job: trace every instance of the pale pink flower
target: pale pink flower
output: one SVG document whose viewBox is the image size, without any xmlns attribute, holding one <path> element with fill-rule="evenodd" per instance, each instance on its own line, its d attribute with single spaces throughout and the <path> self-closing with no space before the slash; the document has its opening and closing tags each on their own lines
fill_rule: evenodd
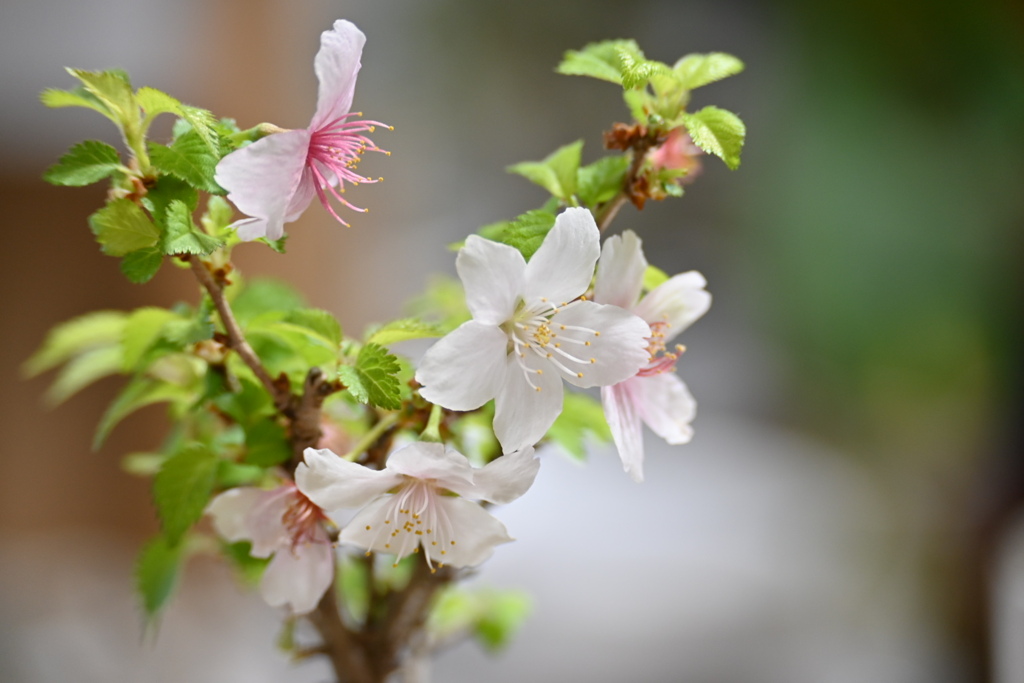
<svg viewBox="0 0 1024 683">
<path fill-rule="evenodd" d="M 290 483 L 271 490 L 243 487 L 229 489 L 213 499 L 207 508 L 217 532 L 228 542 L 251 541 L 251 554 L 255 558 L 272 558 L 261 577 L 260 592 L 267 603 L 273 606 L 289 606 L 294 614 L 304 614 L 315 608 L 320 599 L 331 584 L 334 574 L 334 553 L 332 545 L 322 524 L 326 519 L 322 511 Z"/>
<path fill-rule="evenodd" d="M 490 557 L 495 546 L 511 541 L 503 524 L 472 500 L 504 504 L 519 498 L 532 484 L 540 466 L 532 447 L 502 456 L 482 468 L 473 468 L 465 456 L 439 443 L 415 442 L 391 453 L 384 470 L 374 470 L 348 461 L 325 449 L 307 449 L 295 473 L 299 489 L 324 509 L 362 508 L 342 530 L 338 540 L 367 550 L 396 556 L 396 562 L 421 548 L 429 565 L 461 567 L 474 566 Z"/>
<path fill-rule="evenodd" d="M 588 289 L 600 251 L 599 232 L 591 213 L 585 208 L 568 208 L 556 218 L 555 224 L 528 263 L 516 248 L 470 235 L 457 257 L 456 266 L 465 289 L 467 305 L 474 318 L 444 337 L 427 351 L 416 374 L 422 397 L 449 410 L 470 411 L 495 398 L 494 432 L 506 454 L 534 444 L 542 438 L 562 410 L 564 380 L 581 388 L 614 384 L 632 376 L 647 362 L 646 339 L 651 333 L 644 321 L 619 307 L 587 301 L 580 298 Z"/>
<path fill-rule="evenodd" d="M 242 239 L 251 240 L 263 237 L 274 240 L 283 236 L 283 224 L 297 219 L 316 195 L 331 215 L 344 225 L 348 225 L 337 213 L 329 201 L 328 194 L 349 208 L 362 212 L 343 197 L 344 183 L 373 183 L 379 180 L 362 176 L 355 169 L 364 151 L 382 151 L 365 134 L 373 131 L 378 122 L 354 119 L 362 114 L 350 111 L 365 35 L 349 21 L 337 20 L 332 29 L 323 33 L 314 66 L 319 82 L 319 93 L 316 111 L 308 128 L 273 133 L 224 157 L 217 166 L 214 180 L 228 191 L 228 199 L 250 218 L 236 222 L 234 226 Z"/>
<path fill-rule="evenodd" d="M 647 158 L 655 171 L 664 169 L 673 170 L 685 170 L 686 174 L 675 181 L 680 184 L 689 184 L 699 175 L 702 169 L 702 163 L 699 157 L 705 153 L 693 143 L 692 139 L 684 127 L 680 126 L 670 131 L 663 143 L 649 152 Z"/>
<path fill-rule="evenodd" d="M 673 371 L 682 347 L 669 351 L 668 345 L 675 336 L 706 312 L 711 304 L 711 296 L 705 289 L 706 281 L 700 273 L 693 271 L 674 276 L 651 291 L 641 299 L 642 283 L 647 264 L 642 251 L 640 239 L 630 230 L 606 240 L 597 269 L 594 299 L 626 308 L 645 320 L 651 328 L 648 349 L 648 361 L 634 376 L 601 390 L 602 404 L 617 448 L 625 470 L 638 482 L 643 480 L 643 452 L 642 422 L 671 444 L 687 443 L 692 437 L 691 423 L 696 413 L 696 403 L 685 385 Z"/>
</svg>

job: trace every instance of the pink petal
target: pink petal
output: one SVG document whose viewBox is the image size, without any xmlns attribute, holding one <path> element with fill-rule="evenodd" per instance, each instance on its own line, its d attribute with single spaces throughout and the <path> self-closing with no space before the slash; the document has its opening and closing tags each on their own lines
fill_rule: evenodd
<svg viewBox="0 0 1024 683">
<path fill-rule="evenodd" d="M 326 510 L 361 507 L 395 486 L 401 481 L 401 476 L 387 470 L 379 471 L 345 460 L 327 449 L 307 448 L 304 453 L 304 462 L 299 464 L 295 472 L 295 479 L 298 489 L 320 507 Z"/>
<path fill-rule="evenodd" d="M 629 310 L 636 304 L 640 297 L 644 273 L 648 265 L 641 248 L 641 241 L 633 231 L 627 230 L 621 235 L 611 236 L 605 241 L 598 264 L 594 292 L 594 301 L 605 304 L 613 304 Z"/>
<path fill-rule="evenodd" d="M 235 542 L 251 539 L 251 533 L 246 524 L 248 514 L 265 491 L 251 487 L 241 487 L 227 490 L 215 497 L 206 508 L 206 514 L 210 515 L 215 530 L 223 538 L 229 542 Z"/>
<path fill-rule="evenodd" d="M 513 540 L 502 523 L 483 509 L 480 505 L 462 498 L 440 497 L 437 502 L 450 522 L 452 529 L 451 537 L 454 543 L 431 545 L 428 541 L 423 547 L 432 561 L 455 567 L 476 566 L 490 557 L 496 546 Z"/>
<path fill-rule="evenodd" d="M 284 524 L 283 518 L 290 504 L 295 501 L 295 491 L 291 486 L 282 486 L 272 490 L 260 491 L 245 521 L 252 544 L 250 554 L 255 557 L 267 558 L 280 548 L 291 543 L 291 537 Z"/>
<path fill-rule="evenodd" d="M 564 375 L 567 381 L 579 387 L 605 386 L 618 383 L 635 375 L 649 360 L 647 337 L 651 334 L 649 326 L 640 318 L 617 306 L 581 301 L 568 306 L 552 317 L 550 326 L 562 343 L 560 349 L 582 362 L 563 362 L 573 373 Z"/>
<path fill-rule="evenodd" d="M 280 549 L 275 555 L 265 570 L 260 583 L 260 592 L 266 602 L 272 606 L 289 606 L 293 614 L 304 614 L 313 610 L 333 581 L 334 575 L 334 553 L 330 543 L 325 536 L 321 542 L 300 544 L 293 549 L 288 547 Z"/>
<path fill-rule="evenodd" d="M 512 317 L 523 287 L 523 280 L 527 265 L 520 252 L 515 248 L 471 235 L 459 251 L 456 262 L 457 271 L 465 289 L 466 303 L 475 320 L 484 324 L 500 325 Z"/>
<path fill-rule="evenodd" d="M 561 411 L 564 391 L 561 377 L 539 356 L 528 354 L 521 360 L 531 372 L 529 380 L 517 361 L 517 355 L 509 354 L 506 380 L 496 397 L 493 428 L 505 454 L 531 446 L 539 441 L 551 426 Z M 548 371 L 541 374 L 536 373 L 536 369 L 543 369 L 546 365 Z"/>
<path fill-rule="evenodd" d="M 349 21 L 339 20 L 334 23 L 333 29 L 322 33 L 321 40 L 321 47 L 315 58 L 314 68 L 319 82 L 317 110 L 311 121 L 310 130 L 318 130 L 350 111 L 357 75 L 361 65 L 360 59 L 365 41 L 365 35 Z"/>
<path fill-rule="evenodd" d="M 671 278 L 647 294 L 633 310 L 638 315 L 649 323 L 662 322 L 668 323 L 669 329 L 666 334 L 665 341 L 670 340 L 700 317 L 710 308 L 711 296 L 705 289 L 706 281 L 698 271 L 690 271 Z"/>
<path fill-rule="evenodd" d="M 673 373 L 669 372 L 647 377 L 641 377 L 631 380 L 637 409 L 641 418 L 656 434 L 664 439 L 670 444 L 682 444 L 691 441 L 693 431 L 690 425 L 696 414 L 696 402 L 681 379 Z"/>
<path fill-rule="evenodd" d="M 600 238 L 598 228 L 589 210 L 581 207 L 567 209 L 556 217 L 555 224 L 526 266 L 523 298 L 529 305 L 544 298 L 557 305 L 577 298 L 588 289 L 594 273 L 594 266 L 600 254 Z"/>
<path fill-rule="evenodd" d="M 468 321 L 438 341 L 426 352 L 416 373 L 416 380 L 424 386 L 419 391 L 426 400 L 452 410 L 466 411 L 478 408 L 496 395 L 505 381 L 508 335 L 497 326 L 481 324 L 475 321 Z"/>
<path fill-rule="evenodd" d="M 642 468 L 644 455 L 642 425 L 640 417 L 636 409 L 634 393 L 631 389 L 644 378 L 632 378 L 621 383 L 601 389 L 602 404 L 611 433 L 625 471 L 637 482 L 643 482 Z"/>
</svg>

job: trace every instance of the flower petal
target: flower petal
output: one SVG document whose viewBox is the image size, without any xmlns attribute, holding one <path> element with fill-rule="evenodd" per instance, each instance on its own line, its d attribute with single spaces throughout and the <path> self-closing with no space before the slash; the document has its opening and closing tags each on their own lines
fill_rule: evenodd
<svg viewBox="0 0 1024 683">
<path fill-rule="evenodd" d="M 482 324 L 476 321 L 468 321 L 435 343 L 425 354 L 414 377 L 422 386 L 419 393 L 427 400 L 451 410 L 465 411 L 478 408 L 496 395 L 505 381 L 508 335 L 497 326 Z"/>
<path fill-rule="evenodd" d="M 526 266 L 523 298 L 529 305 L 544 298 L 556 304 L 571 301 L 585 292 L 589 286 L 594 273 L 594 266 L 600 254 L 600 234 L 593 217 L 588 209 L 580 207 L 567 209 L 557 216 L 553 227 Z"/>
<path fill-rule="evenodd" d="M 283 519 L 290 505 L 297 500 L 294 487 L 287 485 L 271 490 L 260 490 L 246 518 L 245 523 L 252 545 L 250 552 L 251 556 L 263 558 L 268 557 L 279 549 L 291 544 L 291 538 Z"/>
<path fill-rule="evenodd" d="M 424 542 L 423 547 L 432 561 L 455 567 L 477 566 L 491 556 L 495 546 L 512 541 L 504 525 L 477 504 L 462 498 L 439 497 L 436 504 L 442 508 L 451 525 L 451 540 L 434 545 L 430 542 Z"/>
<path fill-rule="evenodd" d="M 473 478 L 474 488 L 472 493 L 455 492 L 468 497 L 481 499 L 498 504 L 506 504 L 520 497 L 532 486 L 540 467 L 540 460 L 535 457 L 533 446 L 529 446 L 499 457 L 476 471 Z"/>
<path fill-rule="evenodd" d="M 524 275 L 527 265 L 521 253 L 515 248 L 476 236 L 471 234 L 459 251 L 456 261 L 456 268 L 465 290 L 467 305 L 475 320 L 484 324 L 500 325 L 512 317 L 522 291 Z"/>
<path fill-rule="evenodd" d="M 706 279 L 698 271 L 690 271 L 672 277 L 647 294 L 632 310 L 649 323 L 666 322 L 670 328 L 664 340 L 668 341 L 700 317 L 710 308 L 711 296 L 705 289 Z"/>
<path fill-rule="evenodd" d="M 694 432 L 690 425 L 696 414 L 696 402 L 681 379 L 673 373 L 667 372 L 657 375 L 635 378 L 634 398 L 640 417 L 656 434 L 664 439 L 670 444 L 682 444 L 690 441 Z"/>
<path fill-rule="evenodd" d="M 612 436 L 625 471 L 637 482 L 643 482 L 643 473 L 642 468 L 644 455 L 643 444 L 642 423 L 636 408 L 633 387 L 646 378 L 631 378 L 618 384 L 601 388 L 602 405 Z"/>
<path fill-rule="evenodd" d="M 219 535 L 226 540 L 232 543 L 252 538 L 246 523 L 247 516 L 265 491 L 252 487 L 240 487 L 227 490 L 216 496 L 208 505 L 205 512 L 210 515 L 214 528 Z"/>
<path fill-rule="evenodd" d="M 329 450 L 307 448 L 304 453 L 304 462 L 299 464 L 295 472 L 295 479 L 298 489 L 321 508 L 328 510 L 362 507 L 398 484 L 401 480 L 401 475 L 385 470 L 379 471 L 345 460 Z"/>
<path fill-rule="evenodd" d="M 640 298 L 643 281 L 643 276 L 648 264 L 643 254 L 640 239 L 633 231 L 627 230 L 621 235 L 610 236 L 605 242 L 597 266 L 594 294 L 594 301 L 605 304 L 614 304 L 630 311 Z"/>
<path fill-rule="evenodd" d="M 466 457 L 458 452 L 439 443 L 415 442 L 397 450 L 388 457 L 386 467 L 389 471 L 415 478 L 436 480 L 439 486 L 453 490 L 451 486 L 471 486 L 473 479 L 473 469 Z"/>
<path fill-rule="evenodd" d="M 330 585 L 334 577 L 334 554 L 332 546 L 325 536 L 321 542 L 299 544 L 296 548 L 285 547 L 277 552 L 265 570 L 260 582 L 260 592 L 265 601 L 272 606 L 289 606 L 293 614 L 304 614 L 313 610 Z"/>
<path fill-rule="evenodd" d="M 561 344 L 560 349 L 580 362 L 562 360 L 565 366 L 576 373 L 564 374 L 567 381 L 579 387 L 605 386 L 615 384 L 635 375 L 649 360 L 647 337 L 651 334 L 649 326 L 640 318 L 617 306 L 581 301 L 562 309 L 552 317 L 550 326 Z"/>
<path fill-rule="evenodd" d="M 493 427 L 504 453 L 510 453 L 535 444 L 543 437 L 561 411 L 563 400 L 563 389 L 561 377 L 545 360 L 528 352 L 521 360 L 531 372 L 528 382 L 525 371 L 520 367 L 515 354 L 509 354 L 507 363 L 506 380 L 496 397 Z M 536 370 L 545 368 L 549 371 L 538 374 Z"/>
<path fill-rule="evenodd" d="M 216 166 L 215 181 L 228 191 L 228 199 L 244 214 L 263 221 L 243 221 L 235 226 L 246 225 L 245 231 L 239 229 L 239 236 L 245 239 L 264 237 L 278 240 L 283 234 L 283 227 L 289 207 L 303 177 L 310 137 L 310 133 L 304 130 L 292 130 L 267 136 L 224 157 Z"/>
<path fill-rule="evenodd" d="M 348 113 L 351 107 L 357 75 L 361 65 L 360 59 L 366 36 L 351 22 L 344 20 L 336 20 L 332 29 L 321 34 L 321 46 L 315 58 L 314 67 L 319 83 L 317 110 L 310 124 L 310 130 L 318 130 L 340 117 Z"/>
</svg>

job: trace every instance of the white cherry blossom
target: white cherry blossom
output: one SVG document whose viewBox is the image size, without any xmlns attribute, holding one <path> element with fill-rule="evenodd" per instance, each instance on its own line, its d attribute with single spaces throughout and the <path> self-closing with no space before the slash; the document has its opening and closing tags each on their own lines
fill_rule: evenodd
<svg viewBox="0 0 1024 683">
<path fill-rule="evenodd" d="M 266 602 L 273 606 L 289 606 L 294 614 L 304 614 L 314 609 L 334 578 L 334 550 L 322 523 L 326 518 L 321 510 L 296 488 L 293 483 L 270 490 L 247 487 L 229 489 L 213 499 L 207 509 L 216 531 L 228 542 L 248 541 L 252 543 L 251 556 L 261 558 L 273 557 L 262 575 L 259 590 Z"/>
<path fill-rule="evenodd" d="M 691 423 L 696 413 L 696 403 L 686 386 L 673 371 L 682 347 L 670 351 L 667 346 L 678 334 L 707 311 L 712 297 L 705 289 L 706 281 L 700 273 L 692 271 L 674 276 L 651 291 L 641 299 L 643 275 L 647 267 L 640 240 L 631 230 L 606 240 L 597 269 L 594 300 L 625 307 L 642 318 L 650 325 L 648 361 L 634 376 L 601 390 L 603 408 L 625 470 L 638 482 L 643 480 L 643 457 L 642 422 L 670 444 L 685 444 L 693 437 Z"/>
<path fill-rule="evenodd" d="M 295 475 L 299 489 L 324 509 L 361 508 L 350 523 L 343 528 L 338 540 L 367 550 L 396 556 L 396 562 L 411 553 L 422 550 L 429 565 L 461 567 L 474 566 L 489 558 L 495 546 L 512 540 L 502 523 L 485 511 L 474 499 L 504 504 L 518 498 L 532 485 L 540 465 L 531 447 L 502 456 L 482 468 L 474 469 L 463 455 L 439 443 L 415 442 L 390 454 L 385 470 L 374 470 L 346 460 L 326 449 L 307 449 Z"/>
<path fill-rule="evenodd" d="M 598 303 L 581 298 L 589 286 L 600 251 L 599 232 L 591 213 L 585 208 L 569 208 L 556 218 L 555 224 L 528 263 L 516 248 L 471 235 L 458 255 L 456 263 L 472 318 L 428 349 L 416 374 L 422 397 L 445 408 L 460 411 L 472 410 L 495 398 L 494 431 L 506 454 L 539 442 L 562 410 L 564 380 L 579 387 L 610 386 L 632 376 L 648 361 L 647 339 L 651 332 L 645 321 L 617 306 Z"/>
</svg>

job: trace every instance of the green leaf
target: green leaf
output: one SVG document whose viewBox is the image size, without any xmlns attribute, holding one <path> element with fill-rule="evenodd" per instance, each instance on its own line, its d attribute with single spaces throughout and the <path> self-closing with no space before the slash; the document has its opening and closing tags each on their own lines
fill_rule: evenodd
<svg viewBox="0 0 1024 683">
<path fill-rule="evenodd" d="M 54 382 L 47 391 L 46 398 L 51 405 L 58 405 L 85 387 L 101 378 L 121 372 L 122 352 L 118 346 L 112 345 L 91 349 L 72 358 L 59 372 Z"/>
<path fill-rule="evenodd" d="M 125 255 L 120 265 L 120 270 L 131 283 L 142 284 L 152 279 L 162 266 L 164 255 L 162 250 L 154 246 L 132 251 Z"/>
<path fill-rule="evenodd" d="M 610 200 L 623 188 L 624 178 L 629 166 L 629 159 L 625 156 L 612 156 L 603 158 L 589 165 L 579 168 L 577 176 L 577 193 L 582 203 L 586 206 L 591 207 Z"/>
<path fill-rule="evenodd" d="M 258 316 L 268 313 L 298 309 L 307 306 L 304 297 L 290 285 L 284 282 L 266 278 L 248 280 L 231 302 L 237 320 L 244 326 Z"/>
<path fill-rule="evenodd" d="M 306 308 L 289 311 L 284 317 L 284 321 L 305 329 L 319 336 L 323 341 L 336 348 L 341 345 L 342 335 L 342 330 L 340 325 L 333 315 L 326 311 L 319 309 Z"/>
<path fill-rule="evenodd" d="M 148 350 L 161 338 L 161 333 L 167 323 L 178 317 L 175 313 L 169 310 L 157 307 L 143 307 L 132 312 L 125 324 L 122 338 L 123 360 L 123 371 L 127 373 L 141 369 L 138 364 Z"/>
<path fill-rule="evenodd" d="M 182 119 L 188 122 L 195 133 L 212 152 L 219 156 L 220 152 L 220 141 L 216 130 L 218 122 L 212 113 L 208 110 L 184 104 L 180 104 L 177 112 Z"/>
<path fill-rule="evenodd" d="M 47 89 L 42 92 L 40 98 L 44 105 L 51 108 L 61 108 L 75 106 L 92 109 L 118 124 L 118 118 L 97 98 L 82 87 L 71 90 Z"/>
<path fill-rule="evenodd" d="M 88 140 L 75 145 L 60 159 L 59 163 L 48 169 L 42 177 L 51 184 L 69 186 L 85 186 L 106 178 L 120 168 L 120 157 L 115 148 L 103 142 Z"/>
<path fill-rule="evenodd" d="M 446 333 L 440 326 L 423 321 L 417 318 L 405 318 L 390 322 L 377 329 L 368 337 L 367 342 L 386 346 L 398 342 L 414 339 L 440 337 Z"/>
<path fill-rule="evenodd" d="M 667 281 L 670 277 L 664 271 L 652 265 L 648 265 L 643 275 L 643 290 L 649 292 Z"/>
<path fill-rule="evenodd" d="M 218 159 L 200 136 L 193 131 L 189 131 L 174 141 L 170 147 L 153 142 L 149 143 L 149 147 L 151 162 L 157 169 L 187 182 L 195 188 L 218 194 L 224 194 L 224 190 L 218 186 L 214 180 L 214 173 Z"/>
<path fill-rule="evenodd" d="M 114 427 L 122 420 L 129 415 L 142 407 L 159 402 L 179 400 L 188 396 L 182 388 L 146 377 L 138 377 L 131 381 L 114 400 L 107 409 L 101 419 L 94 437 L 92 446 L 93 450 L 98 450 Z"/>
<path fill-rule="evenodd" d="M 23 370 L 28 376 L 34 376 L 58 365 L 77 355 L 102 347 L 119 346 L 127 317 L 126 313 L 119 311 L 96 311 L 59 324 L 49 332 L 41 348 L 24 363 Z"/>
<path fill-rule="evenodd" d="M 185 203 L 190 213 L 195 210 L 198 204 L 198 192 L 186 182 L 170 175 L 158 176 L 155 184 L 148 188 L 146 196 L 142 198 L 142 203 L 150 212 L 158 226 L 167 226 L 167 210 L 175 200 Z"/>
<path fill-rule="evenodd" d="M 643 88 L 653 77 L 670 73 L 669 68 L 664 63 L 645 59 L 620 48 L 619 53 L 621 76 L 621 82 L 624 88 L 629 89 Z"/>
<path fill-rule="evenodd" d="M 87 91 L 103 104 L 114 116 L 113 120 L 120 126 L 128 127 L 134 124 L 138 118 L 138 111 L 131 85 L 126 75 L 123 71 L 110 70 L 99 72 L 93 72 L 69 68 L 66 70 L 81 81 Z"/>
<path fill-rule="evenodd" d="M 91 215 L 88 220 L 91 228 L 101 246 L 103 253 L 113 256 L 123 256 L 131 252 L 148 247 L 155 246 L 160 236 L 160 231 L 139 207 L 127 198 L 112 200 L 103 208 Z"/>
<path fill-rule="evenodd" d="M 512 222 L 507 224 L 495 240 L 513 247 L 519 250 L 528 261 L 540 246 L 547 234 L 554 225 L 555 217 L 553 213 L 541 210 L 531 210 L 518 217 Z"/>
<path fill-rule="evenodd" d="M 505 647 L 520 628 L 532 609 L 532 602 L 528 593 L 520 591 L 502 591 L 491 594 L 476 625 L 475 636 L 482 645 L 491 652 L 497 652 Z"/>
<path fill-rule="evenodd" d="M 241 486 L 249 486 L 259 483 L 265 477 L 266 471 L 264 467 L 257 465 L 233 462 L 226 460 L 218 460 L 216 479 L 218 488 L 231 488 Z"/>
<path fill-rule="evenodd" d="M 185 254 L 207 255 L 223 245 L 222 241 L 205 234 L 198 230 L 193 222 L 189 208 L 183 201 L 175 199 L 171 201 L 166 210 L 165 218 L 166 232 L 163 238 L 162 248 L 164 253 L 168 255 Z"/>
<path fill-rule="evenodd" d="M 204 444 L 192 443 L 168 459 L 162 466 L 153 483 L 153 493 L 162 528 L 168 542 L 172 545 L 178 544 L 187 530 L 200 519 L 213 491 L 218 460 L 213 452 Z"/>
<path fill-rule="evenodd" d="M 241 377 L 240 381 L 241 391 L 223 394 L 213 399 L 214 404 L 238 423 L 244 426 L 250 425 L 264 416 L 271 414 L 273 406 L 271 399 L 262 386 L 255 382 Z"/>
<path fill-rule="evenodd" d="M 611 433 L 606 421 L 600 402 L 585 394 L 567 392 L 564 397 L 563 410 L 546 435 L 575 460 L 582 461 L 586 458 L 586 441 L 589 436 L 600 442 L 607 442 L 611 440 Z"/>
<path fill-rule="evenodd" d="M 626 54 L 635 59 L 643 59 L 643 54 L 634 40 L 611 40 L 586 45 L 581 51 L 566 51 L 562 61 L 556 69 L 560 74 L 587 76 L 619 84 L 622 84 L 622 55 Z"/>
<path fill-rule="evenodd" d="M 292 455 L 291 447 L 285 429 L 272 418 L 267 418 L 257 422 L 246 430 L 245 441 L 246 449 L 245 462 L 263 467 L 271 467 L 286 462 Z"/>
<path fill-rule="evenodd" d="M 141 551 L 135 567 L 135 577 L 136 587 L 141 597 L 145 613 L 150 618 L 154 617 L 166 603 L 176 588 L 184 554 L 184 546 L 172 544 L 163 536 L 157 536 L 145 545 Z"/>
<path fill-rule="evenodd" d="M 691 90 L 741 72 L 744 68 L 743 62 L 734 56 L 724 53 L 717 52 L 705 54 L 692 54 L 684 56 L 673 66 L 673 70 L 683 88 Z"/>
<path fill-rule="evenodd" d="M 226 228 L 233 222 L 234 210 L 227 200 L 222 197 L 215 195 L 210 195 L 207 201 L 207 208 L 201 218 L 201 223 L 206 233 L 215 237 L 220 237 L 226 233 Z"/>
<path fill-rule="evenodd" d="M 221 546 L 223 551 L 230 561 L 243 581 L 250 586 L 257 586 L 271 558 L 256 558 L 251 556 L 251 544 L 248 540 Z"/>
<path fill-rule="evenodd" d="M 493 652 L 499 650 L 507 644 L 531 611 L 531 600 L 528 594 L 522 591 L 484 589 L 472 591 L 457 587 L 448 587 L 439 593 L 431 609 L 427 625 L 432 636 L 439 641 L 452 640 L 460 635 L 472 633 L 483 646 Z"/>
<path fill-rule="evenodd" d="M 541 162 L 522 162 L 506 168 L 508 172 L 518 174 L 543 187 L 554 196 L 564 200 L 569 200 L 576 191 L 576 178 L 580 163 L 583 140 L 579 140 L 559 148 Z"/>
<path fill-rule="evenodd" d="M 693 113 L 682 114 L 683 123 L 696 145 L 706 152 L 720 157 L 732 171 L 740 165 L 740 156 L 746 132 L 745 126 L 739 117 L 729 111 L 710 106 Z"/>
<path fill-rule="evenodd" d="M 339 561 L 337 585 L 343 598 L 342 602 L 349 614 L 356 623 L 361 624 L 365 621 L 368 612 L 370 601 L 370 577 L 365 565 L 358 559 L 349 554 L 345 554 Z"/>
<path fill-rule="evenodd" d="M 147 121 L 150 121 L 157 116 L 164 113 L 177 113 L 181 105 L 180 101 L 170 95 L 152 87 L 141 87 L 136 91 L 135 96 L 138 105 L 144 111 Z"/>
<path fill-rule="evenodd" d="M 369 404 L 390 410 L 396 410 L 401 407 L 399 382 L 396 375 L 400 370 L 400 365 L 396 357 L 378 344 L 368 343 L 359 352 L 355 366 L 342 366 L 338 368 L 339 378 L 349 391 L 360 403 Z"/>
</svg>

